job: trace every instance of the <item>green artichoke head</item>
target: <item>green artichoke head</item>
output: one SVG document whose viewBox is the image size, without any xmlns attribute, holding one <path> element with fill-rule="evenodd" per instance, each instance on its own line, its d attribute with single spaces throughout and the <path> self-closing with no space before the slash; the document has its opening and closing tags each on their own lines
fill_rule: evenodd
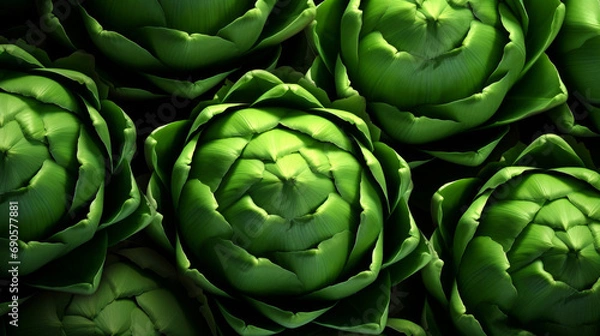
<svg viewBox="0 0 600 336">
<path fill-rule="evenodd" d="M 108 255 L 105 268 L 97 292 L 87 295 L 41 291 L 20 306 L 19 327 L 8 326 L 8 336 L 58 335 L 154 335 L 175 336 L 212 335 L 206 317 L 202 315 L 205 310 L 205 299 L 202 295 L 198 297 L 192 297 L 178 280 L 175 268 L 163 257 L 151 249 L 138 247 L 123 249 Z"/>
<path fill-rule="evenodd" d="M 600 174 L 588 164 L 586 159 L 561 138 L 554 135 L 543 135 L 526 148 L 515 149 L 506 158 L 505 166 L 488 179 L 463 179 L 443 186 L 433 198 L 433 214 L 439 226 L 431 241 L 439 256 L 422 273 L 431 295 L 431 306 L 441 306 L 461 335 L 576 335 L 597 335 L 600 331 L 600 312 L 594 308 L 600 297 L 600 242 L 597 237 L 600 226 Z M 430 309 L 429 322 L 439 318 Z"/>
<path fill-rule="evenodd" d="M 351 113 L 333 108 L 324 93 L 302 78 L 287 82 L 266 71 L 254 71 L 245 75 L 212 104 L 199 106 L 194 120 L 170 124 L 154 132 L 147 141 L 146 153 L 154 172 L 149 189 L 150 198 L 157 200 L 159 209 L 165 216 L 162 223 L 174 222 L 176 252 L 179 266 L 200 285 L 217 296 L 218 305 L 227 321 L 240 334 L 271 334 L 287 328 L 297 328 L 312 322 L 332 328 L 373 333 L 381 331 L 385 325 L 390 287 L 420 269 L 429 257 L 424 241 L 409 212 L 407 202 L 412 186 L 407 163 L 387 146 L 372 140 L 365 122 Z M 385 304 L 371 320 L 351 321 L 351 313 L 359 302 L 367 308 L 377 304 L 379 295 L 368 296 L 372 293 L 382 293 Z M 360 100 L 352 99 L 337 106 L 359 104 Z M 171 204 L 165 204 L 165 193 L 170 194 Z M 166 216 L 168 207 L 172 207 L 172 218 Z M 234 305 L 248 306 L 246 313 Z M 182 148 L 174 155 L 174 148 Z"/>
<path fill-rule="evenodd" d="M 44 287 L 58 287 L 78 291 L 91 291 L 97 282 L 106 247 L 138 231 L 148 223 L 153 214 L 133 179 L 130 162 L 134 153 L 136 132 L 133 123 L 117 105 L 98 96 L 96 85 L 89 77 L 71 70 L 46 67 L 39 60 L 15 44 L 0 44 L 0 165 L 0 216 L 7 219 L 3 222 L 0 237 L 1 245 L 15 247 L 16 251 L 2 250 L 2 277 L 6 277 L 10 260 L 20 261 L 19 273 L 24 282 Z M 74 272 L 72 277 L 61 277 L 59 272 L 54 272 L 52 266 L 63 267 L 84 257 L 89 257 L 88 263 Z M 43 274 L 33 273 L 45 266 Z"/>
<path fill-rule="evenodd" d="M 319 56 L 312 69 L 312 77 L 317 81 L 330 86 L 337 96 L 363 95 L 368 103 L 368 112 L 373 122 L 395 141 L 417 146 L 436 156 L 463 164 L 476 165 L 482 162 L 488 154 L 465 158 L 436 152 L 436 142 L 484 127 L 504 125 L 550 108 L 566 101 L 566 93 L 556 70 L 544 52 L 557 33 L 564 16 L 564 5 L 558 0 L 548 2 L 526 1 L 382 0 L 330 0 L 319 5 L 316 23 L 312 25 L 313 37 Z M 469 151 L 480 151 L 496 139 L 487 139 Z M 504 133 L 500 132 L 495 137 L 502 137 Z"/>
<path fill-rule="evenodd" d="M 150 1 L 131 0 L 121 1 L 89 0 L 76 5 L 69 10 L 70 15 L 53 1 L 46 0 L 41 7 L 49 26 L 53 26 L 58 37 L 71 46 L 95 49 L 119 66 L 139 73 L 148 81 L 161 90 L 190 98 L 194 98 L 220 83 L 226 76 L 246 63 L 258 64 L 267 59 L 272 62 L 278 58 L 278 44 L 299 32 L 314 19 L 316 10 L 312 0 L 228 0 L 176 1 L 170 0 Z M 109 69 L 105 69 L 110 75 L 117 75 Z"/>
</svg>

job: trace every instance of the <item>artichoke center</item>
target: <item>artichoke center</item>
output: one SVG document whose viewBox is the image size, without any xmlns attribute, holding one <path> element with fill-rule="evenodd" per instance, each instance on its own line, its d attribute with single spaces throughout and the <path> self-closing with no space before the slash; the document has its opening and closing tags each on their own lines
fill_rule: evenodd
<svg viewBox="0 0 600 336">
<path fill-rule="evenodd" d="M 509 272 L 519 272 L 535 262 L 541 262 L 545 271 L 555 280 L 563 283 L 579 291 L 591 288 L 600 278 L 600 244 L 596 241 L 594 229 L 597 225 L 577 200 L 574 196 L 569 197 L 570 193 L 550 200 L 546 200 L 534 217 L 531 224 L 525 228 L 515 242 L 508 255 L 511 266 Z M 574 189 L 574 195 L 578 195 L 583 189 Z M 573 181 L 575 185 L 579 188 L 579 182 Z"/>
<path fill-rule="evenodd" d="M 4 124 L 0 124 L 0 130 L 2 130 L 0 138 L 0 150 L 2 157 L 2 161 L 0 161 L 1 170 L 0 181 L 0 196 L 8 192 L 26 186 L 29 181 L 41 167 L 44 161 L 50 158 L 48 150 L 44 143 L 31 137 L 22 129 L 17 120 L 12 119 Z"/>
<path fill-rule="evenodd" d="M 363 8 L 363 25 L 360 33 L 357 58 L 353 54 L 341 55 L 348 58 L 348 74 L 355 88 L 371 101 L 379 101 L 394 105 L 400 109 L 411 109 L 419 105 L 448 103 L 468 97 L 482 90 L 503 56 L 504 46 L 508 41 L 506 31 L 495 24 L 498 14 L 492 4 L 481 9 L 471 7 L 471 3 L 445 0 L 421 0 L 385 1 L 368 1 Z M 352 64 L 354 58 L 357 62 Z"/>
<path fill-rule="evenodd" d="M 298 153 L 293 153 L 283 157 L 272 163 L 266 163 L 263 179 L 252 187 L 248 193 L 257 205 L 264 209 L 268 212 L 290 220 L 314 212 L 327 198 L 330 193 L 335 192 L 334 184 L 329 177 L 322 175 L 311 170 L 304 158 Z"/>
<path fill-rule="evenodd" d="M 304 133 L 284 127 L 277 127 L 243 137 L 220 138 L 210 141 L 206 138 L 213 132 L 219 132 L 232 122 L 224 119 L 210 125 L 196 150 L 193 169 L 201 182 L 211 186 L 218 211 L 232 228 L 232 236 L 252 236 L 252 243 L 244 247 L 257 257 L 273 251 L 301 251 L 314 248 L 325 239 L 344 231 L 351 231 L 358 222 L 356 211 L 360 206 L 355 199 L 348 197 L 351 191 L 339 185 L 344 180 L 357 188 L 360 182 L 354 174 L 362 170 L 362 165 L 352 155 L 332 144 L 322 142 Z M 226 149 L 231 149 L 227 163 L 222 171 L 214 168 L 216 162 L 209 162 L 208 154 Z M 214 184 L 210 182 L 210 177 L 204 169 L 221 171 Z M 232 119 L 238 118 L 246 120 L 246 110 L 231 115 Z M 345 169 L 345 177 L 337 173 L 339 169 Z M 339 219 L 326 219 L 333 215 L 333 210 Z"/>
<path fill-rule="evenodd" d="M 226 211 L 229 206 L 245 200 L 250 201 L 270 215 L 276 216 L 289 221 L 312 213 L 327 199 L 329 194 L 336 192 L 335 186 L 330 177 L 317 171 L 307 159 L 306 152 L 307 148 L 315 145 L 315 140 L 298 132 L 277 128 L 254 136 L 245 146 L 238 161 L 233 165 L 216 193 L 216 198 L 222 209 Z M 247 180 L 244 194 L 238 194 L 239 199 L 235 201 L 229 200 L 227 191 L 238 187 L 238 178 L 248 174 L 251 166 L 253 170 L 253 180 Z"/>
<path fill-rule="evenodd" d="M 368 247 L 377 239 L 378 233 L 357 235 L 358 227 L 366 221 L 378 227 L 381 211 L 378 201 L 373 201 L 372 211 L 362 210 L 372 205 L 368 200 L 378 200 L 379 196 L 353 143 L 338 125 L 324 117 L 299 111 L 276 108 L 246 108 L 212 119 L 202 131 L 194 145 L 190 174 L 181 194 L 178 210 L 182 237 L 195 237 L 186 241 L 197 255 L 215 255 L 207 263 L 207 269 L 239 290 L 254 295 L 299 295 L 308 293 L 334 283 L 347 268 L 352 267 L 362 260 L 362 251 L 354 252 L 353 244 L 358 239 Z"/>
<path fill-rule="evenodd" d="M 421 58 L 432 59 L 441 55 L 459 46 L 470 28 L 470 24 L 475 18 L 470 9 L 465 6 L 450 3 L 446 0 L 420 0 L 416 1 L 400 1 L 390 2 L 374 1 L 368 2 L 365 8 L 365 24 L 368 28 L 364 31 L 379 31 L 385 40 L 399 51 L 404 51 Z"/>
</svg>

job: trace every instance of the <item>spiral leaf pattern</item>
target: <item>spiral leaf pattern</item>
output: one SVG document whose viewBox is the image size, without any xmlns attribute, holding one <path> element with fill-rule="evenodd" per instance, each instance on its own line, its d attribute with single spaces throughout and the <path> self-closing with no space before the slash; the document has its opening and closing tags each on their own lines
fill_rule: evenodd
<svg viewBox="0 0 600 336">
<path fill-rule="evenodd" d="M 383 330 L 387 309 L 374 309 L 373 320 L 347 321 L 337 315 L 338 307 L 351 310 L 361 303 L 373 306 L 390 300 L 388 289 L 418 270 L 430 259 L 427 247 L 408 210 L 407 201 L 412 187 L 407 163 L 389 147 L 373 140 L 365 122 L 352 113 L 333 108 L 325 93 L 295 73 L 282 69 L 274 74 L 256 70 L 248 73 L 237 82 L 223 89 L 215 100 L 198 105 L 192 120 L 168 124 L 154 132 L 146 143 L 147 158 L 154 171 L 148 193 L 165 217 L 160 228 L 156 228 L 158 238 L 175 250 L 179 266 L 186 275 L 215 296 L 223 319 L 238 333 L 244 335 L 267 335 L 316 323 L 328 328 L 377 334 Z M 182 148 L 174 154 L 171 148 Z"/>
<path fill-rule="evenodd" d="M 511 184 L 514 180 L 505 181 L 512 185 L 504 198 L 494 202 L 499 192 L 491 192 L 483 209 L 475 235 L 467 244 L 458 263 L 457 287 L 465 304 L 471 307 L 486 307 L 505 314 L 507 319 L 518 321 L 536 333 L 552 332 L 557 335 L 571 335 L 575 332 L 592 335 L 598 332 L 597 322 L 600 318 L 598 311 L 590 308 L 600 299 L 597 288 L 600 284 L 600 243 L 597 238 L 600 221 L 598 209 L 600 175 L 584 168 L 564 168 L 548 172 L 526 172 L 520 176 L 522 180 Z M 494 288 L 494 291 L 482 292 L 480 288 Z M 482 322 L 494 324 L 485 320 L 489 317 L 483 315 Z M 474 212 L 468 211 L 466 216 L 472 216 Z"/>
<path fill-rule="evenodd" d="M 305 294 L 333 283 L 345 269 L 353 269 L 377 241 L 383 226 L 383 186 L 378 185 L 366 161 L 375 159 L 364 146 L 346 136 L 338 125 L 324 117 L 295 110 L 263 108 L 240 110 L 217 119 L 205 126 L 197 139 L 191 161 L 189 176 L 179 195 L 178 214 L 182 221 L 181 231 L 184 242 L 200 255 L 214 251 L 222 253 L 221 259 L 203 258 L 219 262 L 219 273 L 238 289 L 252 294 L 291 295 Z M 235 237 L 242 246 L 230 242 Z M 377 163 L 372 169 L 382 169 Z M 195 237 L 188 241 L 184 237 Z"/>
</svg>

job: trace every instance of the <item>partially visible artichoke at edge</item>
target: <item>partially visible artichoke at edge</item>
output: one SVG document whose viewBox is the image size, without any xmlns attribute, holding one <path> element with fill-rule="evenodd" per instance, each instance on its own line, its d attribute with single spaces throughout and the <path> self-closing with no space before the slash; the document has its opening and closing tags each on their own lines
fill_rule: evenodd
<svg viewBox="0 0 600 336">
<path fill-rule="evenodd" d="M 589 153 L 579 143 L 571 145 L 557 135 L 543 135 L 532 142 L 528 147 L 518 146 L 507 152 L 501 162 L 487 167 L 480 177 L 457 180 L 441 187 L 433 197 L 431 214 L 439 227 L 430 240 L 436 252 L 432 262 L 426 266 L 422 274 L 430 295 L 426 306 L 424 322 L 432 335 L 455 334 L 469 336 L 522 335 L 591 336 L 600 334 L 600 203 L 600 175 L 590 160 Z"/>
<path fill-rule="evenodd" d="M 573 135 L 581 137 L 600 137 L 600 1 L 594 0 L 582 0 L 578 1 L 562 0 L 566 9 L 565 20 L 560 32 L 551 47 L 551 56 L 559 71 L 568 89 L 570 98 L 568 102 L 552 110 L 551 115 L 561 130 Z"/>
<path fill-rule="evenodd" d="M 98 96 L 96 85 L 90 78 L 76 71 L 46 66 L 47 59 L 39 59 L 15 44 L 0 43 L 0 216 L 5 219 L 0 226 L 0 270 L 2 279 L 8 279 L 9 261 L 20 261 L 18 277 L 23 290 L 28 285 L 77 293 L 91 293 L 97 288 L 107 248 L 143 229 L 156 214 L 140 191 L 132 173 L 130 164 L 136 149 L 136 131 L 133 123 L 117 105 Z M 9 239 L 17 244 L 15 253 L 11 252 L 15 243 L 9 244 Z M 8 206 L 17 203 L 18 209 Z"/>
<path fill-rule="evenodd" d="M 98 289 L 94 294 L 86 295 L 42 291 L 21 305 L 20 310 L 19 327 L 6 326 L 6 336 L 88 336 L 92 335 L 149 336 L 210 336 L 212 332 L 209 327 L 210 314 L 205 315 L 205 298 L 197 292 L 189 293 L 178 278 L 175 268 L 163 257 L 153 250 L 146 248 L 127 248 L 108 255 L 105 268 Z"/>
<path fill-rule="evenodd" d="M 80 1 L 66 10 L 63 6 L 54 8 L 55 0 L 41 0 L 39 5 L 44 24 L 54 32 L 54 36 L 73 49 L 81 48 L 98 56 L 103 55 L 113 63 L 100 69 L 119 95 L 134 97 L 170 94 L 192 99 L 221 84 L 228 75 L 244 66 L 266 68 L 276 63 L 280 50 L 280 43 L 304 29 L 314 18 L 316 10 L 312 0 L 200 0 L 163 0 L 155 1 L 125 0 L 92 0 Z"/>
</svg>

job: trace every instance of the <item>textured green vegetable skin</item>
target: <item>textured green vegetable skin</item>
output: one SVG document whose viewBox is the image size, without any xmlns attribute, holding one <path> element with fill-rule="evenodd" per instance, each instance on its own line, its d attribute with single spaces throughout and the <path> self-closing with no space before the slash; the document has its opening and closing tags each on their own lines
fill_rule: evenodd
<svg viewBox="0 0 600 336">
<path fill-rule="evenodd" d="M 194 119 L 170 124 L 156 130 L 146 142 L 147 159 L 154 171 L 147 193 L 164 216 L 162 224 L 149 227 L 165 246 L 174 246 L 179 268 L 216 298 L 218 309 L 231 328 L 241 335 L 268 335 L 313 324 L 335 329 L 379 335 L 386 325 L 390 287 L 417 271 L 430 259 L 427 246 L 408 209 L 407 202 L 412 187 L 408 165 L 388 146 L 372 141 L 366 123 L 353 114 L 330 106 L 361 106 L 361 99 L 330 104 L 325 93 L 297 75 L 280 73 L 288 82 L 264 71 L 252 71 L 231 86 L 224 89 L 214 101 L 200 104 Z"/>
<path fill-rule="evenodd" d="M 600 311 L 597 305 L 600 299 L 600 243 L 597 238 L 600 225 L 600 174 L 589 162 L 579 145 L 572 147 L 561 138 L 554 135 L 543 135 L 526 148 L 516 148 L 506 155 L 504 162 L 491 177 L 463 179 L 444 185 L 434 196 L 432 206 L 433 216 L 439 226 L 431 240 L 437 254 L 423 272 L 423 277 L 430 294 L 425 320 L 434 334 L 444 333 L 436 324 L 445 318 L 453 324 L 461 335 L 597 335 L 600 331 Z"/>
</svg>

